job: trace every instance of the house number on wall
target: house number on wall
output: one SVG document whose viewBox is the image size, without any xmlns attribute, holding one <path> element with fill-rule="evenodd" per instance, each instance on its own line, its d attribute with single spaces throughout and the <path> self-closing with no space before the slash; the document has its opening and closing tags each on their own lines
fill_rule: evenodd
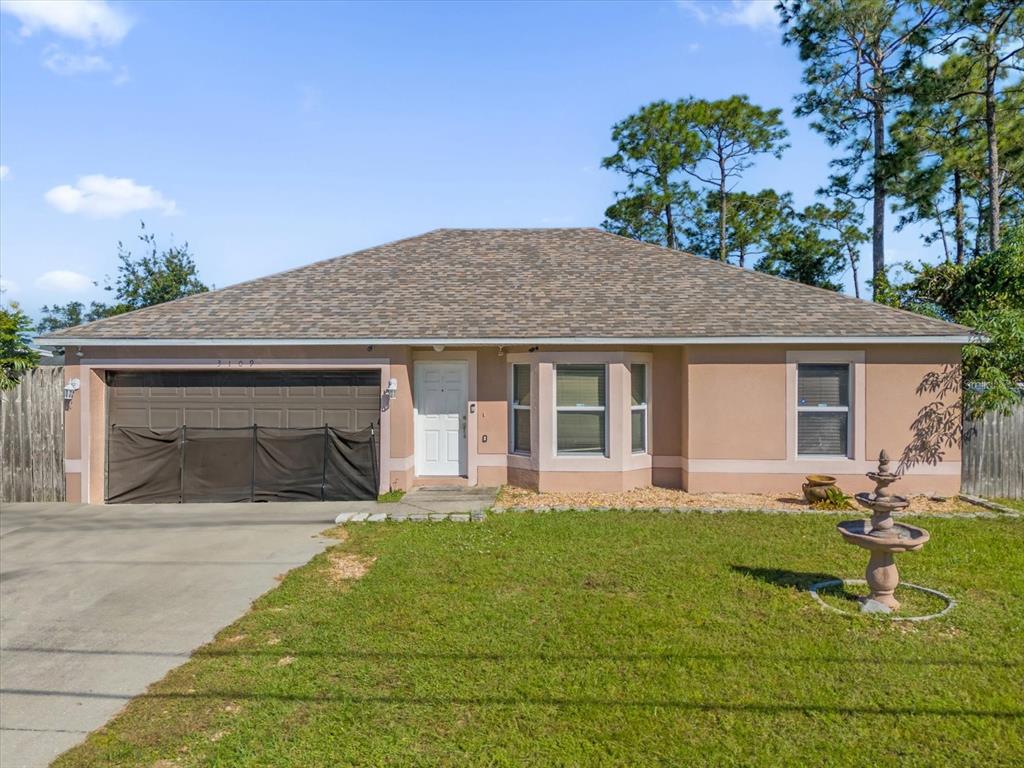
<svg viewBox="0 0 1024 768">
<path fill-rule="evenodd" d="M 226 359 L 218 359 L 217 364 L 218 368 L 223 367 L 228 368 L 232 367 L 236 368 L 251 367 L 255 365 L 255 359 L 242 360 Z"/>
</svg>

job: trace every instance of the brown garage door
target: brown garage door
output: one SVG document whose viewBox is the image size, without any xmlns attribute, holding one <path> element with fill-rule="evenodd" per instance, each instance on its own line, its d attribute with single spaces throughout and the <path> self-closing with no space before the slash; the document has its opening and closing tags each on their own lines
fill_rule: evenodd
<svg viewBox="0 0 1024 768">
<path fill-rule="evenodd" d="M 380 374 L 377 370 L 310 373 L 266 372 L 115 372 L 108 374 L 108 424 L 126 427 L 147 427 L 154 430 L 172 429 L 185 425 L 189 427 L 250 427 L 254 424 L 267 427 L 321 427 L 326 424 L 341 430 L 360 430 L 380 421 Z"/>
<path fill-rule="evenodd" d="M 380 414 L 380 375 L 378 371 L 342 371 L 316 373 L 228 372 L 117 372 L 108 374 L 107 500 L 113 502 L 328 500 L 375 499 L 379 482 L 379 456 L 376 436 Z"/>
</svg>

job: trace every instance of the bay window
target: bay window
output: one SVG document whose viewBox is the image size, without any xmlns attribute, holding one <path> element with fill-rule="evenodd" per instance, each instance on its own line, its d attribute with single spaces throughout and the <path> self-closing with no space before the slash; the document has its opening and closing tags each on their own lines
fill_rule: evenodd
<svg viewBox="0 0 1024 768">
<path fill-rule="evenodd" d="M 564 455 L 607 455 L 607 378 L 605 365 L 557 364 L 555 368 L 556 411 L 555 440 L 557 453 Z"/>
<path fill-rule="evenodd" d="M 647 453 L 647 418 L 648 414 L 647 399 L 647 365 L 640 363 L 630 364 L 631 396 L 630 406 L 631 442 L 632 453 Z"/>
<path fill-rule="evenodd" d="M 531 374 L 530 365 L 517 364 L 512 366 L 512 405 L 511 428 L 511 444 L 513 453 L 529 454 L 531 450 Z"/>
</svg>

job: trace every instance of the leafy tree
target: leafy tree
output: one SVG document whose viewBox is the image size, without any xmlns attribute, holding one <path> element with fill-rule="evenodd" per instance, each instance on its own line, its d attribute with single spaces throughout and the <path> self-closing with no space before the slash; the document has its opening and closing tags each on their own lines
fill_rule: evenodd
<svg viewBox="0 0 1024 768">
<path fill-rule="evenodd" d="M 962 323 L 977 331 L 981 340 L 966 347 L 964 351 L 965 403 L 969 416 L 988 410 L 1006 410 L 1021 397 L 1021 386 L 1024 382 L 1024 225 L 1019 224 L 1008 230 L 998 251 L 983 253 L 966 264 L 946 263 L 918 267 L 906 264 L 909 280 L 890 285 L 884 297 L 886 303 L 916 312 Z"/>
<path fill-rule="evenodd" d="M 726 213 L 726 257 L 742 267 L 747 266 L 747 259 L 763 256 L 769 249 L 773 234 L 784 225 L 784 217 L 791 212 L 791 195 L 781 194 L 772 189 L 766 189 L 756 193 L 733 192 L 728 195 L 728 207 Z M 721 214 L 718 194 L 712 190 L 707 193 L 701 205 L 695 206 L 688 224 L 685 228 L 687 248 L 693 252 L 706 256 L 718 252 L 721 236 L 717 225 Z"/>
<path fill-rule="evenodd" d="M 965 99 L 954 105 L 939 97 L 946 81 L 962 78 L 963 58 L 955 55 L 946 59 L 937 71 L 922 64 L 915 68 L 913 98 L 907 110 L 897 116 L 892 125 L 894 177 L 892 189 L 901 202 L 894 209 L 902 212 L 896 227 L 899 231 L 912 222 L 930 224 L 933 228 L 922 235 L 925 245 L 941 242 L 945 259 L 961 264 L 965 261 L 969 225 L 965 209 L 973 191 L 976 195 L 976 174 L 981 171 L 979 123 Z"/>
<path fill-rule="evenodd" d="M 1008 62 L 1000 67 L 1001 77 L 994 92 L 988 85 L 983 53 L 965 55 L 964 33 L 949 33 L 935 46 L 944 61 L 937 69 L 922 63 L 914 66 L 909 91 L 913 95 L 907 110 L 895 118 L 892 128 L 894 166 L 898 174 L 892 191 L 902 200 L 898 229 L 910 222 L 931 222 L 935 227 L 924 235 L 925 244 L 941 241 L 947 261 L 951 258 L 950 238 L 954 247 L 954 260 L 961 264 L 967 256 L 967 240 L 974 229 L 974 255 L 994 247 L 1000 228 L 1019 219 L 1024 198 L 1024 87 L 1018 82 L 1011 85 L 1002 82 L 1013 66 Z M 946 25 L 963 24 L 963 14 L 952 14 Z"/>
<path fill-rule="evenodd" d="M 944 101 L 953 102 L 963 99 L 981 99 L 983 103 L 983 119 L 986 141 L 986 181 L 988 204 L 988 244 L 991 251 L 997 250 L 1000 243 L 1002 183 L 998 102 L 1001 88 L 1011 73 L 1024 71 L 1024 9 L 1019 0 L 947 0 L 948 14 L 945 25 L 947 33 L 937 48 L 939 54 L 960 53 L 964 65 L 958 70 L 961 77 L 950 82 L 951 89 L 944 88 L 941 96 Z"/>
<path fill-rule="evenodd" d="M 137 259 L 122 243 L 118 243 L 118 255 L 120 262 L 116 282 L 112 285 L 108 282 L 104 290 L 114 291 L 118 301 L 111 309 L 110 314 L 118 314 L 162 303 L 194 294 L 206 292 L 210 289 L 199 279 L 198 271 L 186 241 L 181 247 L 173 245 L 162 251 L 159 250 L 154 235 L 146 232 L 143 222 L 138 239 L 145 245 L 146 253 Z"/>
<path fill-rule="evenodd" d="M 844 145 L 846 156 L 833 160 L 838 184 L 872 200 L 872 284 L 885 275 L 884 231 L 889 175 L 886 131 L 891 114 L 904 100 L 910 66 L 932 42 L 933 24 L 941 15 L 939 8 L 909 0 L 780 0 L 777 5 L 784 30 L 784 43 L 797 46 L 800 60 L 805 63 L 803 78 L 808 90 L 798 96 L 797 116 L 817 116 L 812 124 L 832 146 Z"/>
<path fill-rule="evenodd" d="M 829 233 L 836 246 L 838 252 L 842 254 L 851 271 L 855 296 L 860 299 L 859 265 L 861 245 L 869 239 L 863 228 L 863 215 L 851 199 L 839 195 L 832 200 L 831 206 L 821 203 L 813 204 L 803 211 L 805 219 L 810 225 L 818 228 L 822 232 Z"/>
<path fill-rule="evenodd" d="M 87 312 L 84 303 L 76 301 L 72 301 L 64 305 L 44 305 L 41 309 L 42 317 L 35 327 L 37 331 L 43 333 L 74 326 L 109 316 L 111 308 L 99 302 L 92 301 Z"/>
<path fill-rule="evenodd" d="M 31 347 L 30 334 L 32 330 L 31 321 L 16 302 L 10 302 L 7 308 L 0 308 L 0 390 L 9 390 L 15 387 L 24 373 L 36 367 L 39 361 L 39 353 Z"/>
<path fill-rule="evenodd" d="M 647 187 L 633 188 L 618 195 L 618 199 L 606 211 L 602 227 L 609 232 L 645 242 L 653 243 L 672 248 L 680 248 L 680 229 L 696 195 L 686 184 L 668 184 L 666 193 L 658 193 Z"/>
<path fill-rule="evenodd" d="M 783 142 L 789 133 L 781 122 L 781 109 L 765 109 L 750 103 L 746 95 L 735 95 L 726 99 L 711 101 L 689 98 L 677 103 L 678 120 L 700 138 L 698 161 L 682 167 L 684 171 L 698 180 L 713 185 L 716 189 L 718 216 L 718 239 L 717 258 L 726 262 L 729 252 L 729 193 L 758 154 L 769 154 L 779 158 L 788 145 Z"/>
<path fill-rule="evenodd" d="M 690 196 L 688 187 L 677 179 L 682 170 L 696 161 L 700 147 L 699 138 L 680 121 L 678 107 L 663 100 L 648 105 L 613 126 L 612 138 L 616 145 L 616 152 L 602 160 L 602 166 L 625 174 L 629 181 L 628 189 L 618 195 L 618 201 L 606 211 L 606 220 L 603 225 L 606 229 L 674 248 L 679 248 L 680 210 Z"/>
<path fill-rule="evenodd" d="M 786 224 L 773 233 L 769 240 L 768 251 L 755 265 L 755 269 L 799 282 L 836 291 L 842 287 L 833 279 L 843 273 L 846 257 L 843 246 L 838 240 L 826 237 L 821 223 L 828 209 L 817 203 L 800 212 L 790 209 L 785 217 Z"/>
<path fill-rule="evenodd" d="M 146 231 L 144 222 L 137 238 L 145 245 L 145 253 L 137 259 L 122 242 L 118 242 L 119 265 L 116 280 L 106 279 L 105 290 L 114 293 L 117 301 L 111 304 L 92 301 L 87 312 L 82 302 L 72 301 L 65 305 L 43 306 L 43 318 L 38 325 L 39 331 L 52 331 L 158 304 L 209 290 L 199 278 L 198 271 L 187 242 L 180 246 L 173 245 L 163 250 L 159 249 L 154 235 Z"/>
</svg>

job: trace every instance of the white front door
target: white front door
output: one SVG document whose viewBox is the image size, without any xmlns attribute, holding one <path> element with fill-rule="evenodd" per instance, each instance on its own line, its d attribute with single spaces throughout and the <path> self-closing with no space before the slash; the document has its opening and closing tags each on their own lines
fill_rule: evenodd
<svg viewBox="0 0 1024 768">
<path fill-rule="evenodd" d="M 415 394 L 416 418 L 415 452 L 416 474 L 422 476 L 458 476 L 467 474 L 467 421 L 468 365 L 464 362 L 415 362 Z"/>
</svg>

